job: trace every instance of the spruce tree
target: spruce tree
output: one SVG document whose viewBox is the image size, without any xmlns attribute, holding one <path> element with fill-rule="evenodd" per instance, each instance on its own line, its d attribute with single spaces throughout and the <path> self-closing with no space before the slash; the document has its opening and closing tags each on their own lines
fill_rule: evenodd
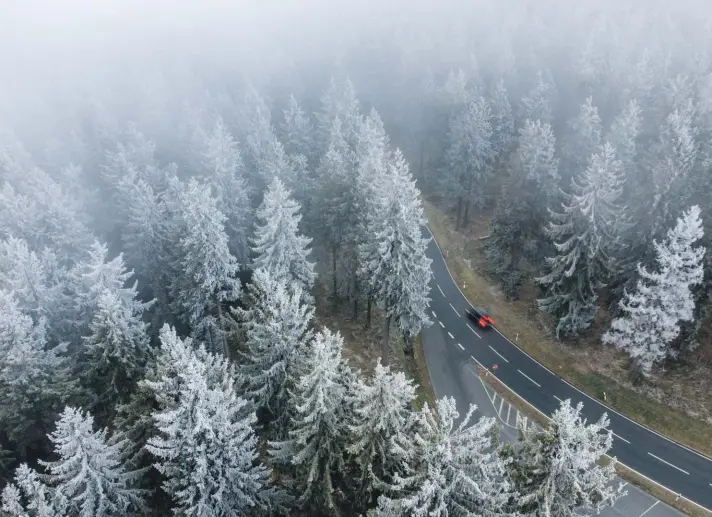
<svg viewBox="0 0 712 517">
<path fill-rule="evenodd" d="M 509 101 L 507 89 L 504 83 L 504 79 L 500 79 L 497 83 L 493 92 L 489 103 L 491 107 L 492 146 L 495 157 L 501 158 L 507 155 L 515 136 L 514 129 L 514 119 L 511 105 Z"/>
<path fill-rule="evenodd" d="M 314 139 L 314 129 L 308 116 L 302 108 L 294 95 L 292 93 L 288 100 L 287 107 L 283 110 L 284 120 L 281 126 L 281 131 L 286 152 L 290 155 L 301 155 L 305 157 L 310 164 L 314 164 L 316 157 L 316 149 Z"/>
<path fill-rule="evenodd" d="M 144 510 L 143 491 L 134 487 L 141 473 L 126 469 L 122 462 L 127 445 L 125 440 L 109 437 L 106 430 L 93 431 L 93 416 L 71 407 L 66 407 L 62 414 L 55 430 L 50 436 L 58 459 L 54 461 L 41 461 L 50 474 L 47 476 L 48 484 L 54 488 L 54 496 L 63 504 L 65 500 L 69 508 L 68 516 L 85 517 L 117 517 L 137 514 Z"/>
<path fill-rule="evenodd" d="M 13 482 L 6 485 L 0 497 L 0 509 L 5 517 L 68 517 L 68 510 L 66 502 L 55 498 L 52 489 L 45 484 L 38 473 L 26 464 L 21 464 L 16 470 Z"/>
<path fill-rule="evenodd" d="M 603 342 L 613 344 L 618 348 L 626 351 L 631 356 L 631 371 L 635 374 L 650 375 L 653 365 L 675 353 L 670 344 L 680 335 L 680 322 L 692 320 L 695 304 L 691 289 L 702 282 L 703 274 L 702 260 L 706 249 L 692 246 L 704 236 L 699 206 L 693 206 L 678 219 L 675 227 L 669 230 L 665 242 L 654 242 L 656 254 L 657 271 L 651 272 L 638 264 L 639 281 L 635 291 L 626 293 L 619 305 L 624 315 L 613 320 L 611 328 L 603 337 Z"/>
<path fill-rule="evenodd" d="M 520 117 L 523 120 L 539 120 L 543 123 L 552 124 L 554 104 L 558 97 L 558 93 L 550 70 L 546 69 L 537 71 L 537 79 L 535 84 L 530 91 L 521 98 Z"/>
<path fill-rule="evenodd" d="M 601 145 L 602 133 L 601 119 L 598 113 L 598 109 L 593 103 L 592 97 L 587 97 L 579 109 L 579 113 L 570 122 L 571 133 L 567 141 L 564 146 L 564 155 L 567 167 L 566 169 L 575 173 L 586 168 L 589 158 L 598 151 L 599 146 Z"/>
</svg>

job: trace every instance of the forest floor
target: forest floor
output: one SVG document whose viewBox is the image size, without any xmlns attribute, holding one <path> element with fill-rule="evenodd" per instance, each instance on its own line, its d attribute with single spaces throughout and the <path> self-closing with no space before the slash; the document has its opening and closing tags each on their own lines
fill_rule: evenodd
<svg viewBox="0 0 712 517">
<path fill-rule="evenodd" d="M 513 341 L 518 336 L 517 344 L 544 365 L 587 393 L 627 416 L 662 433 L 672 439 L 712 456 L 712 372 L 709 367 L 699 364 L 686 365 L 684 373 L 680 369 L 658 373 L 649 381 L 637 386 L 630 381 L 627 374 L 627 356 L 611 347 L 600 345 L 600 336 L 608 326 L 608 317 L 602 310 L 587 335 L 575 341 L 563 343 L 552 338 L 553 320 L 538 310 L 536 300 L 539 290 L 532 280 L 533 274 L 526 278 L 518 300 L 508 301 L 495 281 L 488 276 L 483 237 L 488 234 L 489 217 L 473 217 L 467 228 L 455 231 L 453 214 L 436 206 L 433 202 L 425 201 L 424 206 L 429 227 L 444 253 L 448 251 L 446 262 L 459 285 L 465 284 L 464 292 L 473 303 L 487 307 L 498 322 L 498 328 Z M 602 401 L 605 389 L 606 401 Z"/>
<path fill-rule="evenodd" d="M 385 317 L 383 312 L 374 305 L 372 312 L 371 326 L 366 327 L 366 304 L 361 304 L 357 318 L 353 319 L 353 305 L 343 301 L 334 308 L 332 298 L 328 287 L 330 280 L 323 275 L 319 277 L 314 289 L 315 297 L 317 327 L 324 326 L 340 332 L 344 340 L 343 356 L 351 366 L 370 376 L 373 372 L 379 358 L 384 334 Z M 390 334 L 391 345 L 390 366 L 392 370 L 402 372 L 416 384 L 416 408 L 420 409 L 425 401 L 432 407 L 435 399 L 423 351 L 422 342 L 419 336 L 414 346 L 414 357 L 406 356 L 403 351 L 402 341 L 396 327 L 392 326 Z"/>
</svg>

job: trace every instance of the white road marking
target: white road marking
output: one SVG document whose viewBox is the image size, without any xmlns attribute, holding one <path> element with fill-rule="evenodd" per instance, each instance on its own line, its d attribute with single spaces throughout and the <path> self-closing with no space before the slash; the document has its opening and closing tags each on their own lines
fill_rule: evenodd
<svg viewBox="0 0 712 517">
<path fill-rule="evenodd" d="M 677 469 L 678 471 L 682 472 L 687 475 L 690 473 L 678 467 L 673 464 L 668 462 L 657 456 L 649 452 L 648 453 L 649 455 L 673 468 Z"/>
<path fill-rule="evenodd" d="M 468 323 L 467 326 L 477 337 L 481 339 L 481 337 Z"/>
<path fill-rule="evenodd" d="M 431 311 L 433 315 L 433 317 L 437 319 L 437 315 L 436 315 L 435 311 Z"/>
<path fill-rule="evenodd" d="M 436 284 L 438 288 L 438 289 L 443 297 L 445 297 L 444 293 L 440 287 L 439 284 Z"/>
<path fill-rule="evenodd" d="M 615 433 L 612 432 L 612 435 L 617 438 L 629 444 L 631 443 L 631 442 L 623 438 Z"/>
<path fill-rule="evenodd" d="M 512 407 L 510 403 L 508 406 L 507 418 L 506 420 L 508 424 Z"/>
<path fill-rule="evenodd" d="M 656 505 L 660 503 L 660 501 L 658 500 L 649 508 L 638 517 L 642 517 L 655 507 Z"/>
<path fill-rule="evenodd" d="M 504 403 L 504 399 L 502 397 L 500 404 L 498 412 L 498 414 L 500 417 L 501 419 L 502 408 Z"/>
<path fill-rule="evenodd" d="M 450 307 L 451 307 L 458 317 L 462 317 L 460 315 L 453 305 L 450 302 Z"/>
<path fill-rule="evenodd" d="M 448 331 L 448 336 L 452 339 L 454 339 L 454 336 L 449 332 Z"/>
<path fill-rule="evenodd" d="M 444 324 L 440 321 L 438 321 L 441 327 L 444 328 L 445 328 Z"/>
<path fill-rule="evenodd" d="M 520 370 L 518 369 L 517 371 L 523 376 L 526 378 L 538 387 L 541 388 L 541 385 L 525 374 Z"/>
<path fill-rule="evenodd" d="M 491 350 L 496 354 L 503 360 L 507 363 L 509 363 L 509 361 L 502 355 L 498 352 L 491 346 L 488 345 Z"/>
<path fill-rule="evenodd" d="M 464 352 L 465 348 L 459 343 L 456 344 L 462 349 L 460 350 L 463 350 Z"/>
<path fill-rule="evenodd" d="M 559 396 L 553 395 L 554 398 L 561 403 L 564 401 L 558 397 Z"/>
</svg>

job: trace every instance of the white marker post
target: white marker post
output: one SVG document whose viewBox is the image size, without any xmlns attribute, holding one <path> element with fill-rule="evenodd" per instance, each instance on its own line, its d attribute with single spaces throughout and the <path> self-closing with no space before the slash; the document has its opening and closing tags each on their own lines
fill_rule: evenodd
<svg viewBox="0 0 712 517">
<path fill-rule="evenodd" d="M 517 333 L 516 332 L 515 341 L 518 342 L 518 340 L 519 334 Z"/>
</svg>

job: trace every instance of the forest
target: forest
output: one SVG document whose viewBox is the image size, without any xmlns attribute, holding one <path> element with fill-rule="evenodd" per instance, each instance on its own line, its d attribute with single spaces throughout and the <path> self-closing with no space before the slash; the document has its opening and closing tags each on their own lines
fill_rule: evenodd
<svg viewBox="0 0 712 517">
<path fill-rule="evenodd" d="M 499 440 L 497 420 L 479 415 L 475 406 L 459 415 L 454 398 L 418 402 L 415 382 L 398 368 L 398 356 L 412 357 L 420 331 L 430 325 L 430 265 L 425 200 L 454 221 L 456 232 L 483 223 L 486 275 L 508 301 L 520 298 L 525 287 L 536 286 L 536 308 L 551 325 L 550 339 L 565 346 L 615 349 L 625 356 L 631 382 L 651 386 L 669 370 L 712 386 L 712 258 L 707 254 L 712 186 L 712 11 L 701 2 L 640 2 L 492 1 L 295 3 L 111 2 L 101 5 L 74 0 L 37 11 L 13 2 L 0 19 L 0 361 L 0 515 L 9 517 L 220 516 L 567 516 L 593 514 L 621 498 L 612 463 L 600 462 L 613 443 L 607 419 L 588 423 L 569 401 L 562 402 L 549 428 L 523 428 L 515 446 Z M 318 314 L 326 306 L 365 327 L 383 321 L 378 361 L 367 373 L 348 361 L 340 325 L 324 326 Z"/>
</svg>

